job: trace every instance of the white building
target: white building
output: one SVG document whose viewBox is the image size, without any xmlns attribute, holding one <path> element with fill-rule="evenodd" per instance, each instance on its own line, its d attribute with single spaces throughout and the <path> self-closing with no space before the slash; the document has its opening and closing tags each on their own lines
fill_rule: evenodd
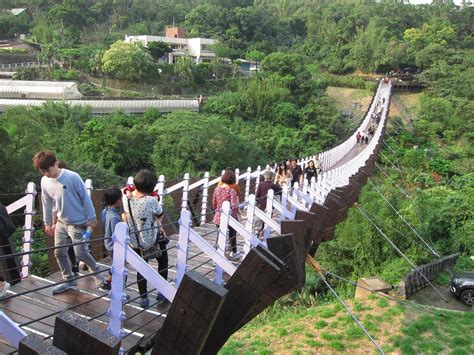
<svg viewBox="0 0 474 355">
<path fill-rule="evenodd" d="M 216 43 L 216 40 L 207 38 L 183 38 L 184 31 L 176 28 L 170 28 L 166 30 L 167 36 L 153 36 L 147 35 L 131 36 L 125 35 L 125 42 L 135 43 L 140 42 L 146 47 L 151 42 L 156 42 L 160 41 L 169 44 L 174 51 L 168 55 L 168 63 L 174 63 L 179 56 L 191 56 L 195 62 L 198 63 L 205 61 L 211 61 L 216 55 L 211 51 L 210 46 Z"/>
</svg>

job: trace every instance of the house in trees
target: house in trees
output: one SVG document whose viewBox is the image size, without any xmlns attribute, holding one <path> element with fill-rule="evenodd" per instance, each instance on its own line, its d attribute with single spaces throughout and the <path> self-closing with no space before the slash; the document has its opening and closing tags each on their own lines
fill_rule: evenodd
<svg viewBox="0 0 474 355">
<path fill-rule="evenodd" d="M 165 56 L 165 60 L 169 63 L 175 63 L 177 58 L 181 56 L 189 56 L 193 58 L 194 62 L 198 63 L 202 62 L 211 61 L 215 56 L 210 47 L 217 42 L 215 39 L 203 38 L 186 38 L 186 32 L 184 29 L 177 27 L 168 27 L 165 32 L 165 36 L 153 36 L 147 35 L 131 36 L 125 35 L 125 42 L 141 42 L 146 47 L 151 42 L 164 42 L 171 46 L 172 51 Z"/>
</svg>

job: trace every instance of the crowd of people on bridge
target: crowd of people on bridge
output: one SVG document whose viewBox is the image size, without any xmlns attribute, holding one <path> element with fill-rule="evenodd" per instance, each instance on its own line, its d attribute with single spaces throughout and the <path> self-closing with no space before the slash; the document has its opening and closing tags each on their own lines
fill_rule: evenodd
<svg viewBox="0 0 474 355">
<path fill-rule="evenodd" d="M 76 173 L 66 168 L 56 157 L 54 153 L 48 150 L 42 150 L 33 156 L 33 165 L 43 176 L 41 180 L 43 218 L 45 234 L 54 237 L 54 255 L 59 266 L 64 281 L 53 287 L 52 294 L 58 294 L 77 287 L 77 277 L 78 269 L 73 269 L 76 259 L 85 264 L 96 280 L 97 287 L 107 291 L 111 289 L 112 278 L 110 272 L 105 276 L 93 257 L 85 240 L 86 231 L 90 233 L 98 224 L 95 210 L 82 178 Z M 114 244 L 112 238 L 116 224 L 124 220 L 130 227 L 130 247 L 147 261 L 156 258 L 159 274 L 166 280 L 168 276 L 168 258 L 166 246 L 169 240 L 165 236 L 161 221 L 164 214 L 158 197 L 154 192 L 157 181 L 157 175 L 149 170 L 140 170 L 134 178 L 134 185 L 123 188 L 111 187 L 104 192 L 104 208 L 101 215 L 104 232 L 104 246 L 108 255 L 112 257 Z M 149 301 L 146 279 L 137 272 L 137 280 L 140 297 L 140 305 L 144 308 L 149 307 Z M 165 297 L 158 292 L 157 303 L 167 303 Z M 67 252 L 72 245 L 74 252 L 71 258 Z"/>
<path fill-rule="evenodd" d="M 112 273 L 100 268 L 92 255 L 86 235 L 98 227 L 98 219 L 89 193 L 81 177 L 75 172 L 70 170 L 65 162 L 58 160 L 53 152 L 45 149 L 35 154 L 32 160 L 35 168 L 42 174 L 41 183 L 41 199 L 45 234 L 54 238 L 54 255 L 64 280 L 52 288 L 52 294 L 62 293 L 78 287 L 77 279 L 81 270 L 88 270 L 95 279 L 97 288 L 107 291 L 111 291 Z M 105 190 L 101 220 L 104 233 L 103 237 L 106 254 L 112 258 L 114 247 L 113 235 L 117 223 L 122 222 L 128 223 L 131 249 L 147 261 L 156 260 L 158 267 L 158 273 L 168 281 L 168 258 L 167 245 L 169 241 L 163 228 L 163 211 L 162 202 L 155 191 L 157 180 L 156 174 L 149 170 L 143 169 L 138 172 L 134 178 L 133 184 L 121 188 L 111 187 Z M 282 188 L 304 183 L 305 178 L 309 183 L 322 172 L 322 164 L 317 156 L 303 167 L 294 159 L 276 164 L 269 164 L 263 174 L 264 181 L 259 184 L 255 193 L 257 207 L 262 210 L 266 209 L 268 191 L 272 189 L 277 196 L 282 193 Z M 212 195 L 213 222 L 216 226 L 219 234 L 226 232 L 218 230 L 221 224 L 223 203 L 228 200 L 231 207 L 230 216 L 238 220 L 240 216 L 239 207 L 241 193 L 234 169 L 226 168 Z M 139 305 L 145 309 L 150 303 L 146 279 L 137 271 L 137 281 L 140 298 Z M 231 260 L 239 256 L 237 245 L 236 230 L 229 226 L 226 238 L 230 245 L 230 252 L 226 254 Z M 257 233 L 261 238 L 264 228 L 264 222 L 256 218 Z M 4 294 L 10 285 L 4 280 L 0 278 L 0 293 Z M 167 303 L 166 298 L 158 291 L 157 304 Z"/>
</svg>

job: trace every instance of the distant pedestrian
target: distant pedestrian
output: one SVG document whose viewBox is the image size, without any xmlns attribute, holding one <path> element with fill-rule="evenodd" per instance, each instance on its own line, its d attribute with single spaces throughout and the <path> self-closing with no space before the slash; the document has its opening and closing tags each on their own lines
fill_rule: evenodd
<svg viewBox="0 0 474 355">
<path fill-rule="evenodd" d="M 212 206 L 214 213 L 213 221 L 219 230 L 221 220 L 222 208 L 224 202 L 229 200 L 231 209 L 230 214 L 234 219 L 238 219 L 238 212 L 239 198 L 236 191 L 230 186 L 236 183 L 236 178 L 235 173 L 231 170 L 226 170 L 224 174 L 221 178 L 221 183 L 214 191 L 212 201 Z M 229 226 L 228 236 L 231 247 L 231 252 L 229 256 L 233 258 L 237 255 L 236 230 Z"/>
<path fill-rule="evenodd" d="M 361 143 L 360 142 L 361 136 L 360 132 L 357 132 L 356 137 L 357 144 Z"/>
<path fill-rule="evenodd" d="M 314 162 L 316 170 L 318 175 L 322 173 L 323 167 L 322 163 L 320 159 L 319 154 L 318 155 L 317 154 Z"/>
<path fill-rule="evenodd" d="M 311 183 L 311 179 L 314 177 L 316 180 L 318 173 L 315 164 L 313 160 L 311 160 L 308 162 L 308 166 L 304 169 L 304 173 L 305 179 L 309 182 L 307 183 Z"/>
<path fill-rule="evenodd" d="M 257 190 L 255 194 L 256 200 L 256 204 L 259 209 L 265 211 L 267 204 L 267 198 L 268 192 L 271 188 L 274 192 L 275 196 L 281 194 L 282 188 L 278 185 L 272 182 L 273 175 L 270 171 L 266 171 L 263 175 L 264 175 L 264 181 L 258 185 Z M 262 238 L 263 235 L 264 223 L 258 217 L 255 223 L 256 223 L 257 235 Z"/>
<path fill-rule="evenodd" d="M 294 158 L 290 160 L 290 164 L 289 171 L 290 171 L 292 175 L 291 186 L 293 187 L 295 183 L 303 184 L 303 173 L 302 168 L 298 165 L 297 160 L 298 159 Z"/>
<path fill-rule="evenodd" d="M 114 243 L 112 237 L 114 233 L 115 227 L 117 223 L 121 222 L 120 213 L 120 208 L 122 205 L 122 192 L 118 187 L 113 187 L 105 190 L 104 197 L 105 206 L 102 212 L 102 221 L 104 232 L 104 245 L 108 255 L 110 257 L 113 259 L 113 251 Z M 106 276 L 106 280 L 104 282 L 100 287 L 101 289 L 109 291 L 111 289 L 111 285 L 112 277 L 109 270 L 109 275 Z"/>
<path fill-rule="evenodd" d="M 285 162 L 281 162 L 279 165 L 277 173 L 274 179 L 274 183 L 280 185 L 278 186 L 282 187 L 288 184 L 289 179 L 290 183 L 293 178 L 291 171 L 288 169 Z"/>
<path fill-rule="evenodd" d="M 242 198 L 241 193 L 240 186 L 239 188 L 238 181 L 234 181 L 229 187 L 236 191 L 237 195 L 237 196 L 239 199 L 240 200 Z M 224 174 L 228 171 L 232 171 L 232 174 L 233 172 L 235 177 L 235 171 L 233 168 L 229 167 L 228 166 L 225 170 Z M 218 184 L 218 186 L 222 185 L 223 184 L 222 179 Z"/>
<path fill-rule="evenodd" d="M 365 144 L 368 145 L 369 139 L 368 135 L 366 135 L 365 138 Z"/>
</svg>

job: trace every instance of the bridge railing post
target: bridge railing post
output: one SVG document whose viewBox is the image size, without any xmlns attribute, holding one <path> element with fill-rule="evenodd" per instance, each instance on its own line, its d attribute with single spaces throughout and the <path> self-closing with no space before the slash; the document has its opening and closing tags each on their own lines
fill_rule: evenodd
<svg viewBox="0 0 474 355">
<path fill-rule="evenodd" d="M 244 197 L 245 201 L 248 201 L 249 196 L 250 192 L 251 174 L 252 170 L 251 171 L 251 167 L 248 167 L 246 173 L 246 178 L 245 176 L 246 181 L 245 188 L 245 193 Z"/>
<path fill-rule="evenodd" d="M 91 197 L 93 189 L 93 183 L 91 179 L 86 179 L 85 181 L 85 185 L 87 192 L 89 196 L 90 197 Z"/>
<path fill-rule="evenodd" d="M 206 222 L 207 208 L 208 201 L 209 183 L 209 181 L 210 173 L 205 171 L 204 180 L 202 191 L 201 214 L 201 225 L 205 224 Z"/>
<path fill-rule="evenodd" d="M 27 193 L 26 200 L 25 219 L 23 237 L 23 252 L 28 254 L 23 255 L 21 264 L 22 266 L 22 270 L 20 276 L 22 279 L 29 276 L 29 271 L 31 264 L 31 254 L 29 253 L 32 249 L 33 237 L 34 230 L 33 221 L 33 217 L 36 213 L 35 207 L 36 193 L 36 186 L 33 182 L 28 183 L 26 193 Z"/>
<path fill-rule="evenodd" d="M 188 202 L 189 182 L 189 174 L 187 173 L 185 173 L 183 180 L 184 184 L 182 190 L 182 196 L 181 211 L 183 211 L 187 210 L 188 206 Z"/>
<path fill-rule="evenodd" d="M 191 214 L 189 211 L 186 210 L 181 212 L 181 215 L 179 221 L 179 234 L 177 248 L 177 252 L 176 271 L 175 284 L 177 288 L 182 280 L 187 269 L 187 264 L 189 245 L 189 239 L 191 227 L 192 227 Z"/>
<path fill-rule="evenodd" d="M 256 193 L 259 183 L 260 185 L 261 173 L 261 166 L 259 166 L 261 165 L 257 166 L 256 172 L 255 183 L 255 191 Z"/>
<path fill-rule="evenodd" d="M 248 201 L 248 205 L 246 219 L 245 228 L 253 234 L 254 226 L 253 227 L 255 217 L 256 199 L 254 194 L 253 194 L 249 196 Z M 250 250 L 251 242 L 251 240 L 248 240 L 244 238 L 244 255 L 247 255 Z"/>
<path fill-rule="evenodd" d="M 160 198 L 159 203 L 161 205 L 163 205 L 164 200 L 164 196 L 163 195 L 165 183 L 165 179 L 164 175 L 160 175 L 155 189 L 157 192 Z"/>
<path fill-rule="evenodd" d="M 226 247 L 227 243 L 227 236 L 229 227 L 230 207 L 230 201 L 225 201 L 222 206 L 222 210 L 221 214 L 220 223 L 218 230 L 218 241 L 217 250 L 220 255 L 225 256 Z M 216 263 L 215 270 L 215 278 L 214 280 L 216 284 L 222 285 L 223 281 L 223 268 Z"/>
<path fill-rule="evenodd" d="M 123 305 L 126 301 L 126 295 L 124 289 L 128 273 L 126 266 L 127 252 L 130 239 L 128 232 L 128 224 L 121 222 L 116 225 L 112 239 L 114 242 L 114 248 L 111 270 L 112 278 L 111 291 L 109 292 L 110 302 L 110 306 L 107 314 L 109 317 L 109 324 L 107 331 L 112 335 L 120 339 L 124 337 L 126 333 L 122 328 L 122 321 L 125 320 L 126 315 L 123 309 Z"/>
<path fill-rule="evenodd" d="M 267 191 L 267 200 L 265 212 L 271 219 L 272 217 L 273 208 L 274 202 L 274 191 L 275 190 L 271 189 Z M 268 237 L 269 237 L 270 233 L 271 232 L 266 224 L 264 224 L 263 235 L 263 236 L 265 243 Z"/>
</svg>

